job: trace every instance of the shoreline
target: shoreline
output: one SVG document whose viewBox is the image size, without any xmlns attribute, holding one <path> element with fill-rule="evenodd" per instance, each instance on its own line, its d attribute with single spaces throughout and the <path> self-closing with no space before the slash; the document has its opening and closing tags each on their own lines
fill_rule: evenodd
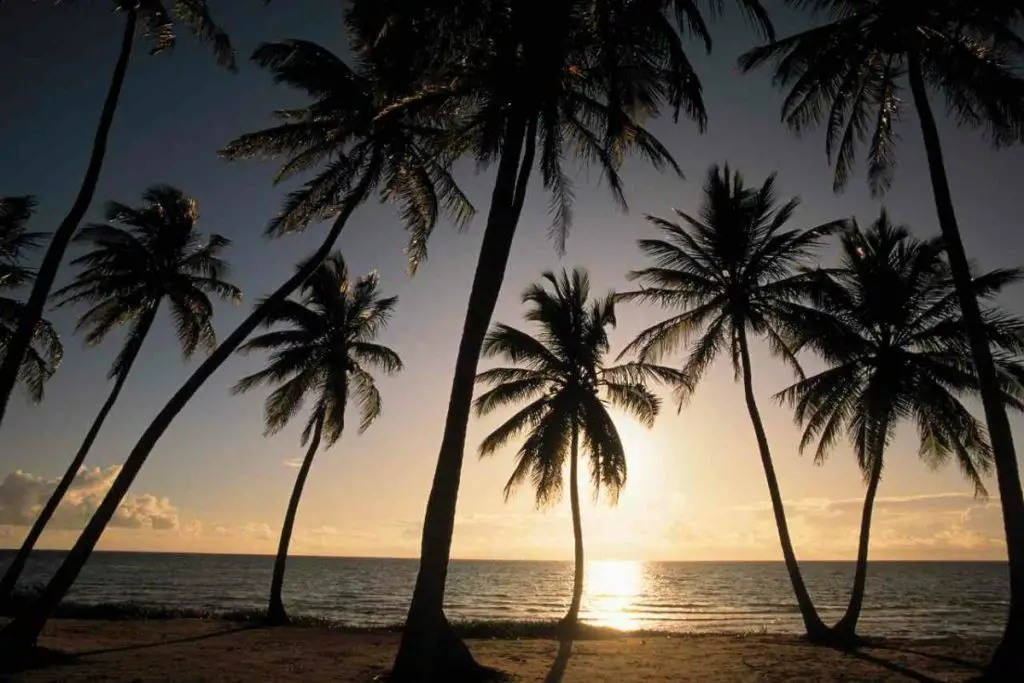
<svg viewBox="0 0 1024 683">
<path fill-rule="evenodd" d="M 600 637 L 578 639 L 560 654 L 557 640 L 541 636 L 466 636 L 468 645 L 480 662 L 522 681 L 546 680 L 553 666 L 564 666 L 563 683 L 607 683 L 628 681 L 728 683 L 732 681 L 844 681 L 865 680 L 895 682 L 933 680 L 960 683 L 976 676 L 996 643 L 990 639 L 880 639 L 853 653 L 811 645 L 796 636 L 764 634 L 671 634 L 643 635 L 603 632 Z M 301 625 L 270 627 L 258 623 L 181 617 L 161 619 L 51 619 L 39 643 L 44 649 L 61 654 L 39 668 L 16 673 L 7 680 L 40 683 L 63 681 L 271 681 L 333 680 L 367 682 L 387 671 L 400 637 L 396 631 Z"/>
</svg>

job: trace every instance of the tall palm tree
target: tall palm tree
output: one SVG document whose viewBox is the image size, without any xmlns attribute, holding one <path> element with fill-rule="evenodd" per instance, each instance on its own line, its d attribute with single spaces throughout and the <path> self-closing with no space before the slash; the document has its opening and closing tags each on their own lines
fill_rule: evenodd
<svg viewBox="0 0 1024 683">
<path fill-rule="evenodd" d="M 484 439 L 479 448 L 480 456 L 491 456 L 519 435 L 525 436 L 516 456 L 516 466 L 504 489 L 506 501 L 528 477 L 533 483 L 538 508 L 556 503 L 562 494 L 566 455 L 569 459 L 569 487 L 574 539 L 574 579 L 571 603 L 563 623 L 569 633 L 577 626 L 584 581 L 584 555 L 578 487 L 578 463 L 581 440 L 587 455 L 595 496 L 603 489 L 614 504 L 625 484 L 627 471 L 625 449 L 607 408 L 608 403 L 629 412 L 650 428 L 660 408 L 660 399 L 645 386 L 643 379 L 678 380 L 678 373 L 667 368 L 637 363 L 606 367 L 603 360 L 609 349 L 607 328 L 615 325 L 614 294 L 591 300 L 589 276 L 578 267 L 570 273 L 543 273 L 546 284 L 532 284 L 524 293 L 521 300 L 529 307 L 524 317 L 539 328 L 539 336 L 499 323 L 488 333 L 483 346 L 483 357 L 502 357 L 512 365 L 487 370 L 477 375 L 477 383 L 493 387 L 474 400 L 477 415 L 486 415 L 502 407 L 527 404 Z"/>
<path fill-rule="evenodd" d="M 36 272 L 22 265 L 28 253 L 39 248 L 47 234 L 27 231 L 27 224 L 35 209 L 36 204 L 34 198 L 30 196 L 0 198 L 0 293 L 17 289 L 33 280 Z M 40 318 L 30 344 L 24 354 L 17 376 L 27 390 L 30 398 L 34 402 L 42 401 L 45 382 L 55 373 L 64 352 L 59 337 L 49 322 Z M 12 337 L 24 312 L 25 306 L 23 302 L 0 294 L 0 358 L 6 357 Z"/>
<path fill-rule="evenodd" d="M 303 285 L 300 300 L 287 299 L 268 314 L 264 326 L 286 326 L 251 339 L 238 350 L 242 353 L 267 350 L 273 352 L 267 367 L 240 380 L 233 389 L 236 393 L 248 391 L 262 384 L 277 385 L 265 402 L 265 435 L 278 434 L 300 410 L 308 397 L 314 402 L 301 437 L 302 445 L 309 444 L 295 482 L 284 521 L 274 568 L 267 616 L 271 623 L 285 623 L 288 619 L 281 596 L 289 545 L 302 492 L 322 436 L 328 449 L 342 436 L 350 394 L 356 399 L 361 415 L 359 433 L 365 431 L 380 414 L 381 400 L 370 368 L 393 374 L 403 369 L 401 360 L 394 351 L 373 341 L 389 320 L 398 297 L 381 298 L 377 289 L 378 279 L 374 273 L 351 282 L 341 253 L 335 252 L 324 261 Z"/>
<path fill-rule="evenodd" d="M 878 0 L 789 0 L 827 15 L 828 23 L 751 51 L 740 59 L 744 71 L 774 60 L 776 83 L 790 89 L 783 106 L 783 118 L 796 132 L 826 121 L 826 150 L 835 157 L 837 189 L 846 183 L 858 145 L 868 142 L 868 179 L 874 192 L 881 193 L 892 183 L 895 157 L 895 128 L 907 102 L 898 95 L 906 78 L 920 123 L 941 231 L 979 377 L 985 416 L 991 438 L 1010 563 L 1010 608 L 1005 634 L 989 668 L 994 674 L 1012 677 L 1024 667 L 1024 497 L 1011 431 L 999 389 L 998 372 L 984 332 L 984 320 L 977 300 L 971 294 L 971 273 L 955 215 L 936 121 L 929 98 L 929 87 L 943 97 L 957 125 L 981 129 L 995 145 L 1024 141 L 1024 77 L 1017 68 L 1024 53 L 1024 43 L 1017 29 L 1024 14 L 1019 2 L 946 0 L 908 4 Z"/>
<path fill-rule="evenodd" d="M 826 236 L 840 228 L 845 222 L 835 221 L 804 230 L 786 228 L 800 200 L 778 203 L 773 175 L 757 188 L 747 188 L 741 175 L 712 165 L 704 186 L 704 198 L 697 217 L 676 210 L 684 225 L 648 215 L 648 219 L 661 230 L 664 238 L 639 240 L 640 250 L 653 260 L 655 265 L 630 273 L 630 279 L 640 282 L 640 290 L 619 294 L 619 300 L 649 302 L 674 310 L 673 316 L 642 331 L 626 350 L 639 352 L 641 360 L 657 360 L 696 338 L 682 369 L 683 379 L 678 386 L 679 405 L 693 393 L 705 372 L 723 350 L 729 353 L 738 379 L 742 379 L 747 410 L 752 421 L 784 557 L 808 637 L 818 640 L 828 637 L 829 631 L 818 616 L 803 580 L 791 542 L 782 499 L 761 417 L 755 399 L 747 333 L 764 337 L 773 352 L 800 372 L 780 325 L 780 316 L 786 305 L 804 294 L 805 277 L 797 272 L 799 265 L 807 263 Z"/>
<path fill-rule="evenodd" d="M 173 48 L 175 41 L 175 20 L 184 24 L 201 40 L 212 43 L 219 63 L 233 70 L 235 66 L 234 53 L 227 35 L 214 22 L 208 11 L 206 0 L 175 0 L 170 14 L 161 0 L 113 0 L 114 9 L 125 14 L 123 37 L 113 75 L 100 116 L 87 168 L 79 191 L 68 213 L 53 234 L 19 323 L 12 336 L 0 366 L 0 423 L 4 417 L 10 394 L 18 376 L 21 360 L 29 346 L 39 322 L 65 252 L 92 202 L 104 160 L 109 133 L 118 104 L 136 33 L 140 27 L 151 46 L 150 53 L 157 53 Z"/>
<path fill-rule="evenodd" d="M 354 211 L 377 192 L 382 200 L 396 201 L 410 230 L 411 256 L 424 254 L 414 240 L 427 237 L 442 214 L 462 223 L 472 215 L 472 209 L 448 172 L 447 160 L 437 157 L 427 144 L 438 132 L 407 110 L 387 108 L 393 93 L 386 82 L 373 75 L 372 65 L 364 64 L 366 71 L 355 71 L 324 49 L 301 40 L 260 46 L 253 59 L 273 72 L 276 79 L 304 90 L 315 99 L 309 106 L 284 113 L 285 125 L 241 138 L 224 151 L 230 157 L 287 155 L 283 174 L 311 169 L 326 161 L 324 169 L 302 189 L 290 196 L 281 214 L 267 227 L 271 235 L 298 230 L 315 219 L 334 218 L 322 243 L 300 267 L 236 327 L 178 389 L 143 432 L 92 518 L 37 601 L 0 631 L 0 656 L 22 657 L 35 642 L 50 614 L 72 585 L 156 443 L 192 396 L 279 304 L 287 299 L 322 264 Z"/>
<path fill-rule="evenodd" d="M 447 644 L 458 641 L 447 627 L 442 608 L 475 374 L 482 345 L 494 311 L 531 175 L 538 165 L 543 187 L 551 193 L 552 235 L 562 250 L 571 220 L 573 186 L 562 162 L 571 153 L 584 163 L 596 164 L 615 201 L 626 207 L 618 171 L 625 154 L 637 153 L 657 167 L 679 170 L 670 154 L 641 124 L 667 107 L 703 126 L 706 120 L 700 82 L 686 55 L 682 33 L 691 32 L 711 46 L 707 27 L 696 3 L 689 0 L 601 0 L 573 0 L 552 4 L 491 0 L 472 2 L 389 0 L 355 0 L 348 15 L 357 49 L 386 73 L 410 81 L 410 94 L 398 107 L 455 113 L 461 125 L 452 126 L 446 151 L 497 166 L 488 219 L 470 295 L 451 388 L 447 416 L 424 521 L 419 570 L 393 674 L 394 680 L 421 680 L 429 676 L 436 659 L 450 668 Z M 757 0 L 741 0 L 741 4 L 770 35 L 766 16 Z M 473 673 L 448 669 L 442 676 L 469 676 Z"/>
<path fill-rule="evenodd" d="M 822 462 L 845 431 L 851 443 L 867 484 L 853 588 L 847 611 L 835 628 L 838 637 L 853 642 L 865 592 L 870 529 L 874 502 L 883 471 L 885 451 L 899 422 L 910 421 L 916 425 L 920 442 L 919 456 L 934 468 L 954 459 L 978 495 L 987 495 L 982 477 L 991 467 L 991 449 L 983 426 L 961 402 L 978 391 L 978 382 L 941 239 L 917 240 L 902 226 L 894 226 L 884 211 L 868 232 L 851 231 L 842 237 L 842 268 L 817 274 L 812 289 L 813 306 L 793 305 L 787 313 L 793 350 L 812 349 L 826 362 L 828 368 L 785 389 L 778 396 L 795 407 L 796 420 L 805 426 L 800 449 L 817 442 L 815 461 Z M 1012 356 L 1024 350 L 1024 321 L 989 310 L 983 311 L 991 341 L 1002 349 L 996 359 L 1007 402 L 1021 409 L 1023 367 Z M 1020 270 L 996 270 L 973 279 L 974 295 L 990 297 L 1023 276 Z"/>
<path fill-rule="evenodd" d="M 83 303 L 93 304 L 79 319 L 76 330 L 86 330 L 86 344 L 97 345 L 113 330 L 126 325 L 130 326 L 122 348 L 107 374 L 113 385 L 73 459 L 39 515 L 0 582 L 0 601 L 8 599 L 35 545 L 80 470 L 104 422 L 116 402 L 162 303 L 168 302 L 179 342 L 186 360 L 201 346 L 209 352 L 217 345 L 212 323 L 213 309 L 208 294 L 236 302 L 241 300 L 241 290 L 225 281 L 230 269 L 219 256 L 231 241 L 215 233 L 205 240 L 195 229 L 199 216 L 197 200 L 188 197 L 179 189 L 165 185 L 153 185 L 143 195 L 144 205 L 135 208 L 111 201 L 106 208 L 107 223 L 91 224 L 79 231 L 75 241 L 91 245 L 94 249 L 71 262 L 82 268 L 73 283 L 53 293 L 60 306 Z"/>
</svg>

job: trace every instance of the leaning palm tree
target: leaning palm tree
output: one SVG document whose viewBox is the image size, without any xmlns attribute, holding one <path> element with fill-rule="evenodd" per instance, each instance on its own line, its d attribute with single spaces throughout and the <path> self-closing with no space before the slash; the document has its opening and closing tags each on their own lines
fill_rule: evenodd
<svg viewBox="0 0 1024 683">
<path fill-rule="evenodd" d="M 65 252 L 74 236 L 92 201 L 106 154 L 107 141 L 117 107 L 137 32 L 141 28 L 151 47 L 150 52 L 157 53 L 173 48 L 175 41 L 175 20 L 183 23 L 201 40 L 212 43 L 219 63 L 233 70 L 235 66 L 234 52 L 227 35 L 217 26 L 208 12 L 207 0 L 175 0 L 170 14 L 161 0 L 113 0 L 114 10 L 125 14 L 124 30 L 119 53 L 96 131 L 88 165 L 78 193 L 68 213 L 53 234 L 19 323 L 12 336 L 0 366 L 0 423 L 4 417 L 11 391 L 17 379 L 21 360 L 29 346 L 39 322 Z"/>
<path fill-rule="evenodd" d="M 870 531 L 874 501 L 883 474 L 885 451 L 899 422 L 914 422 L 919 435 L 919 457 L 935 468 L 953 459 L 979 496 L 987 495 L 982 477 L 991 467 L 991 449 L 983 426 L 962 403 L 962 399 L 977 394 L 978 382 L 941 239 L 917 240 L 902 226 L 894 226 L 884 211 L 868 232 L 850 231 L 842 237 L 842 267 L 814 275 L 811 305 L 792 305 L 787 313 L 793 350 L 812 349 L 828 364 L 826 370 L 793 384 L 777 396 L 795 406 L 795 417 L 804 427 L 801 450 L 816 442 L 815 461 L 821 463 L 845 432 L 867 483 L 853 589 L 846 613 L 835 627 L 836 635 L 853 643 L 865 592 Z M 1024 321 L 989 310 L 983 311 L 991 342 L 1002 350 L 996 359 L 1008 404 L 1021 408 L 1023 368 L 1012 356 L 1024 350 Z M 1020 270 L 996 270 L 973 279 L 974 295 L 990 297 L 1023 276 Z"/>
<path fill-rule="evenodd" d="M 929 98 L 929 87 L 943 98 L 958 125 L 983 130 L 995 145 L 1024 141 L 1024 77 L 1017 68 L 1024 53 L 1024 42 L 1017 31 L 1024 14 L 1019 2 L 999 1 L 941 0 L 908 4 L 883 0 L 789 0 L 793 4 L 811 8 L 827 16 L 828 23 L 748 52 L 740 60 L 744 71 L 774 60 L 776 84 L 791 87 L 783 106 L 783 119 L 796 131 L 827 122 L 826 150 L 836 163 L 835 186 L 839 190 L 848 179 L 858 145 L 867 144 L 868 178 L 873 192 L 882 193 L 892 183 L 895 160 L 895 128 L 908 101 L 898 96 L 905 78 L 920 122 L 941 231 L 979 377 L 986 422 L 990 433 L 1007 542 L 1010 570 L 1010 606 L 1006 632 L 990 666 L 993 674 L 1012 676 L 1024 668 L 1024 499 L 1011 431 L 1000 393 L 997 370 L 984 333 L 984 320 L 977 300 L 971 294 L 971 274 L 955 214 L 937 126 Z"/>
<path fill-rule="evenodd" d="M 528 477 L 533 484 L 538 508 L 554 504 L 561 496 L 566 457 L 569 461 L 569 489 L 574 538 L 575 569 L 571 603 L 563 623 L 570 634 L 577 626 L 584 581 L 584 555 L 578 487 L 578 464 L 581 441 L 586 452 L 595 496 L 603 489 L 614 504 L 626 481 L 626 452 L 607 408 L 608 403 L 625 410 L 651 428 L 660 407 L 660 399 L 646 387 L 644 380 L 679 381 L 677 371 L 640 362 L 606 367 L 603 360 L 609 349 L 607 328 L 615 324 L 614 294 L 591 301 L 589 276 L 578 267 L 570 273 L 543 273 L 546 284 L 531 284 L 521 298 L 529 307 L 524 317 L 539 327 L 539 336 L 499 323 L 488 333 L 483 346 L 483 357 L 502 357 L 512 365 L 482 371 L 476 378 L 477 383 L 493 387 L 474 400 L 477 415 L 486 415 L 499 408 L 527 404 L 484 439 L 479 448 L 480 456 L 493 455 L 518 436 L 525 436 L 512 474 L 504 488 L 506 501 Z"/>
<path fill-rule="evenodd" d="M 36 273 L 23 264 L 29 252 L 39 248 L 47 234 L 27 231 L 27 224 L 36 206 L 34 198 L 27 196 L 0 198 L 0 293 L 12 291 L 32 281 Z M 53 376 L 62 358 L 63 350 L 59 337 L 49 322 L 40 318 L 30 343 L 24 354 L 18 373 L 18 377 L 33 402 L 42 401 L 45 382 Z M 24 313 L 25 305 L 19 300 L 0 295 L 0 358 L 6 357 L 11 340 Z"/>
<path fill-rule="evenodd" d="M 697 337 L 682 368 L 683 378 L 677 389 L 680 406 L 694 392 L 704 373 L 723 350 L 729 353 L 738 379 L 742 379 L 747 409 L 752 421 L 786 565 L 808 636 L 819 641 L 830 633 L 817 614 L 802 577 L 789 534 L 782 498 L 760 414 L 754 396 L 748 334 L 762 336 L 773 352 L 800 372 L 792 351 L 783 337 L 779 316 L 786 305 L 804 294 L 805 279 L 796 269 L 810 259 L 825 237 L 840 228 L 844 221 L 835 221 L 802 231 L 786 228 L 800 200 L 777 203 L 774 175 L 757 188 L 747 188 L 741 175 L 712 165 L 704 186 L 704 197 L 697 218 L 676 210 L 684 225 L 648 215 L 648 219 L 663 232 L 663 239 L 640 240 L 640 249 L 655 262 L 653 266 L 630 273 L 630 279 L 641 282 L 640 290 L 619 294 L 619 300 L 654 303 L 674 310 L 673 316 L 642 331 L 626 350 L 638 352 L 642 360 L 657 360 Z"/>
<path fill-rule="evenodd" d="M 208 294 L 236 302 L 241 300 L 241 290 L 225 281 L 230 269 L 219 256 L 231 241 L 215 233 L 206 239 L 195 230 L 199 215 L 197 200 L 187 197 L 180 189 L 165 185 L 153 185 L 143 195 L 144 204 L 136 208 L 112 201 L 106 206 L 106 223 L 91 224 L 80 230 L 75 240 L 94 248 L 71 263 L 82 268 L 73 282 L 53 294 L 60 306 L 83 303 L 92 305 L 79 319 L 76 330 L 86 331 L 85 342 L 91 346 L 101 343 L 111 331 L 128 325 L 128 334 L 106 377 L 114 383 L 73 459 L 39 515 L 0 582 L 0 601 L 8 599 L 35 545 L 80 470 L 110 411 L 116 402 L 162 304 L 168 304 L 184 357 L 188 360 L 200 346 L 210 352 L 217 344 L 212 322 L 213 308 Z"/>
<path fill-rule="evenodd" d="M 255 338 L 238 349 L 242 353 L 268 350 L 272 353 L 267 367 L 240 380 L 233 389 L 236 393 L 248 391 L 262 384 L 277 385 L 267 399 L 264 412 L 267 435 L 279 433 L 300 410 L 308 397 L 314 401 L 300 441 L 309 446 L 298 472 L 285 517 L 274 567 L 267 618 L 273 624 L 287 623 L 282 593 L 288 549 L 303 489 L 322 437 L 328 449 L 341 437 L 350 394 L 358 404 L 361 415 L 359 433 L 365 431 L 380 414 L 381 402 L 370 368 L 393 374 L 403 369 L 401 360 L 394 351 L 373 341 L 389 320 L 398 297 L 381 298 L 377 289 L 378 279 L 375 273 L 350 282 L 342 255 L 336 252 L 327 258 L 303 285 L 299 300 L 287 299 L 269 313 L 264 323 L 267 327 L 284 326 Z"/>
<path fill-rule="evenodd" d="M 274 73 L 275 79 L 306 91 L 314 100 L 309 106 L 283 113 L 284 125 L 235 140 L 224 152 L 229 158 L 287 156 L 281 172 L 286 176 L 324 164 L 321 170 L 306 186 L 290 196 L 281 214 L 270 223 L 267 231 L 272 235 L 300 230 L 313 220 L 333 219 L 322 243 L 298 269 L 240 323 L 178 389 L 143 432 L 97 510 L 37 601 L 0 631 L 0 656 L 22 657 L 35 642 L 48 617 L 72 585 L 156 443 L 193 395 L 279 304 L 287 299 L 323 262 L 357 207 L 375 196 L 398 203 L 411 236 L 410 256 L 424 255 L 416 240 L 425 240 L 443 214 L 462 224 L 472 215 L 472 208 L 449 175 L 447 160 L 434 154 L 431 141 L 439 132 L 405 109 L 390 109 L 388 105 L 395 95 L 384 79 L 377 78 L 370 63 L 357 72 L 323 48 L 300 40 L 260 46 L 253 59 Z"/>
<path fill-rule="evenodd" d="M 474 382 L 481 349 L 498 297 L 531 176 L 538 170 L 541 183 L 551 196 L 552 236 L 562 250 L 572 218 L 573 183 L 564 165 L 567 155 L 596 166 L 616 202 L 626 207 L 619 170 L 626 154 L 638 154 L 657 168 L 679 170 L 668 151 L 641 124 L 666 108 L 703 126 L 707 122 L 700 82 L 686 54 L 682 33 L 693 32 L 711 46 L 707 28 L 696 3 L 690 1 L 572 0 L 552 4 L 493 0 L 466 2 L 391 0 L 355 0 L 348 15 L 357 51 L 383 71 L 410 82 L 409 95 L 397 107 L 455 114 L 458 121 L 448 137 L 447 153 L 470 156 L 496 169 L 487 224 L 472 285 L 452 382 L 446 420 L 424 519 L 419 570 L 393 674 L 394 680 L 421 680 L 430 676 L 436 660 L 446 670 L 434 672 L 440 679 L 473 676 L 473 672 L 452 670 L 449 644 L 458 642 L 444 619 L 443 603 Z M 741 4 L 768 34 L 770 26 L 757 0 L 741 0 Z"/>
</svg>

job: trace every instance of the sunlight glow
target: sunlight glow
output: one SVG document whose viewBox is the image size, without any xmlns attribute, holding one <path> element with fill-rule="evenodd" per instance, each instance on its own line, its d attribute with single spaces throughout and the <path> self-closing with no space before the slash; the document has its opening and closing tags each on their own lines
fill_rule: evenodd
<svg viewBox="0 0 1024 683">
<path fill-rule="evenodd" d="M 584 620 L 590 624 L 624 630 L 634 630 L 640 627 L 638 620 L 629 612 L 643 592 L 644 582 L 644 569 L 642 561 L 593 561 L 587 563 L 584 587 Z"/>
</svg>

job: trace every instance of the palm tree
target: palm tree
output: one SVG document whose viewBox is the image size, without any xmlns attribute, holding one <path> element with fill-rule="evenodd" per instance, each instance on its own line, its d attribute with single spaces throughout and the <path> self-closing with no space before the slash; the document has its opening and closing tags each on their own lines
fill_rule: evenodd
<svg viewBox="0 0 1024 683">
<path fill-rule="evenodd" d="M 744 71 L 774 60 L 776 84 L 792 87 L 783 104 L 783 118 L 796 132 L 827 121 L 826 150 L 836 161 L 835 188 L 845 185 L 859 144 L 868 143 L 868 179 L 875 194 L 885 191 L 892 182 L 895 157 L 895 128 L 907 101 L 898 96 L 906 77 L 922 131 L 939 222 L 978 374 L 987 425 L 991 438 L 1010 563 L 1010 608 L 1005 635 L 990 665 L 991 673 L 1011 678 L 1024 667 L 1024 499 L 1011 431 L 999 388 L 998 371 L 984 333 L 984 321 L 977 299 L 971 295 L 971 272 L 960 235 L 945 168 L 939 134 L 929 98 L 929 86 L 946 100 L 950 113 L 959 125 L 982 129 L 995 145 L 1024 141 L 1024 78 L 1016 67 L 1024 53 L 1024 44 L 1016 30 L 1024 14 L 1019 3 L 996 0 L 977 2 L 954 0 L 911 4 L 871 0 L 789 0 L 827 15 L 829 23 L 748 52 L 739 60 Z"/>
<path fill-rule="evenodd" d="M 313 406 L 301 437 L 302 445 L 309 444 L 292 492 L 283 526 L 273 574 L 267 620 L 278 624 L 288 622 L 281 595 L 289 544 L 303 488 L 322 437 L 328 449 L 342 436 L 350 392 L 354 397 L 362 414 L 358 432 L 363 433 L 380 414 L 381 400 L 369 367 L 392 375 L 402 369 L 401 360 L 394 351 L 373 341 L 389 320 L 398 297 L 380 298 L 377 290 L 378 278 L 374 273 L 350 283 L 342 255 L 336 252 L 324 261 L 303 285 L 300 301 L 287 299 L 269 313 L 263 324 L 269 327 L 282 324 L 286 327 L 256 337 L 239 348 L 240 353 L 266 350 L 273 351 L 267 368 L 241 379 L 234 387 L 235 393 L 248 391 L 262 384 L 277 385 L 265 404 L 265 435 L 279 433 L 301 409 L 306 399 L 313 398 Z"/>
<path fill-rule="evenodd" d="M 256 62 L 273 71 L 275 79 L 305 90 L 316 100 L 306 108 L 284 112 L 285 125 L 238 139 L 224 151 L 228 157 L 289 155 L 281 171 L 287 175 L 327 162 L 325 168 L 306 186 L 289 197 L 281 214 L 267 228 L 272 235 L 300 229 L 311 220 L 334 217 L 325 239 L 307 260 L 228 335 L 172 396 L 141 435 L 92 518 L 37 601 L 0 631 L 0 656 L 22 657 L 35 642 L 49 615 L 71 587 L 155 444 L 192 396 L 264 320 L 268 314 L 289 297 L 324 261 L 355 209 L 378 192 L 381 199 L 399 202 L 403 219 L 410 228 L 411 256 L 424 254 L 414 241 L 427 238 L 442 213 L 462 223 L 472 215 L 472 209 L 450 176 L 446 159 L 439 159 L 426 145 L 437 133 L 406 110 L 387 108 L 393 93 L 372 73 L 372 65 L 365 64 L 367 71 L 354 71 L 325 49 L 299 40 L 261 46 L 254 55 Z"/>
<path fill-rule="evenodd" d="M 114 406 L 163 301 L 169 304 L 177 336 L 186 360 L 201 346 L 208 351 L 217 345 L 212 323 L 213 309 L 208 294 L 236 302 L 241 300 L 241 291 L 225 281 L 230 269 L 219 255 L 231 242 L 216 233 L 204 241 L 197 231 L 198 203 L 178 189 L 167 185 L 153 185 L 143 195 L 144 204 L 137 208 L 111 201 L 106 208 L 107 223 L 91 224 L 80 230 L 75 240 L 95 248 L 71 263 L 83 268 L 73 283 L 53 293 L 60 306 L 86 302 L 94 305 L 79 318 L 77 330 L 87 330 L 86 344 L 97 345 L 113 330 L 129 324 L 126 340 L 107 375 L 114 385 L 89 429 L 77 453 L 48 500 L 0 582 L 0 603 L 10 597 L 32 550 L 80 470 L 108 414 Z"/>
<path fill-rule="evenodd" d="M 480 2 L 356 0 L 347 16 L 358 49 L 383 72 L 410 81 L 409 95 L 398 107 L 454 114 L 458 120 L 447 139 L 446 153 L 473 156 L 479 163 L 497 165 L 486 229 L 470 294 L 451 388 L 446 422 L 424 519 L 419 571 L 392 677 L 396 680 L 427 679 L 437 659 L 446 668 L 452 663 L 443 653 L 457 640 L 446 624 L 442 608 L 473 389 L 480 352 L 496 304 L 531 175 L 537 165 L 544 188 L 551 192 L 552 232 L 557 247 L 562 250 L 571 221 L 573 185 L 562 164 L 569 153 L 598 167 L 615 201 L 626 207 L 618 170 L 626 154 L 637 153 L 658 168 L 679 169 L 669 153 L 641 124 L 666 106 L 703 126 L 706 121 L 700 82 L 686 54 L 681 33 L 690 32 L 710 43 L 707 27 L 696 3 L 689 0 L 656 0 L 652 2 L 573 0 L 552 4 L 488 0 Z M 770 26 L 757 0 L 741 0 L 741 5 L 767 30 Z M 452 678 L 474 674 L 449 668 L 442 675 Z"/>
<path fill-rule="evenodd" d="M 788 303 L 798 299 L 804 292 L 805 278 L 795 271 L 809 260 L 824 238 L 842 226 L 842 220 L 803 230 L 785 228 L 799 203 L 797 198 L 779 205 L 773 175 L 758 188 L 747 188 L 741 175 L 712 165 L 704 186 L 704 197 L 697 218 L 676 210 L 684 225 L 648 215 L 648 220 L 661 229 L 664 239 L 646 239 L 639 242 L 640 249 L 655 262 L 653 266 L 629 273 L 630 279 L 641 282 L 640 290 L 619 294 L 619 300 L 654 303 L 676 311 L 671 317 L 642 331 L 626 350 L 639 352 L 641 360 L 657 360 L 697 337 L 682 369 L 683 380 L 678 385 L 679 407 L 694 392 L 704 373 L 723 350 L 729 352 L 738 379 L 742 379 L 746 404 L 754 429 L 786 565 L 809 638 L 826 639 L 829 631 L 817 614 L 803 580 L 791 542 L 782 499 L 761 417 L 755 401 L 747 332 L 764 337 L 773 352 L 800 372 L 780 325 L 780 315 Z"/>
<path fill-rule="evenodd" d="M 21 361 L 33 338 L 65 252 L 92 201 L 105 157 L 108 137 L 119 101 L 137 30 L 141 27 L 151 46 L 150 53 L 157 53 L 173 48 L 175 41 L 175 19 L 185 24 L 200 40 L 212 43 L 219 63 L 233 70 L 235 66 L 234 53 L 227 35 L 217 26 L 208 12 L 206 0 L 175 0 L 170 15 L 160 0 L 113 0 L 114 9 L 125 14 L 125 24 L 119 53 L 96 131 L 88 165 L 78 194 L 70 210 L 53 234 L 19 323 L 12 336 L 0 367 L 0 422 L 2 422 L 10 395 L 19 373 Z"/>
<path fill-rule="evenodd" d="M 546 284 L 531 284 L 521 298 L 529 306 L 525 318 L 538 326 L 539 336 L 499 323 L 488 333 L 483 346 L 483 357 L 502 357 L 512 365 L 487 370 L 477 375 L 477 383 L 493 387 L 474 400 L 475 413 L 483 416 L 503 407 L 527 404 L 484 439 L 479 448 L 480 456 L 493 455 L 520 434 L 525 437 L 516 457 L 516 466 L 504 489 L 506 501 L 528 477 L 534 485 L 537 507 L 552 505 L 561 498 L 565 460 L 569 456 L 569 487 L 574 539 L 575 567 L 572 600 L 563 623 L 570 634 L 577 626 L 584 581 L 584 556 L 578 488 L 578 462 L 581 439 L 587 454 L 595 497 L 603 487 L 613 504 L 626 482 L 626 456 L 623 443 L 607 409 L 607 403 L 631 413 L 647 427 L 652 427 L 661 402 L 645 385 L 643 379 L 679 380 L 677 371 L 636 362 L 605 368 L 604 357 L 609 351 L 607 328 L 615 325 L 614 296 L 591 300 L 588 273 L 578 268 L 570 273 L 543 273 Z"/>
<path fill-rule="evenodd" d="M 884 210 L 867 234 L 852 230 L 842 238 L 842 267 L 815 275 L 813 306 L 793 305 L 788 313 L 792 349 L 812 348 L 829 366 L 821 373 L 802 379 L 778 395 L 795 407 L 796 420 L 805 426 L 800 449 L 817 442 L 815 461 L 821 463 L 844 432 L 848 435 L 867 484 L 854 582 L 849 607 L 834 631 L 847 642 L 856 641 L 856 628 L 864 596 L 873 505 L 883 470 L 886 447 L 900 421 L 915 422 L 920 440 L 919 456 L 935 468 L 954 458 L 978 496 L 988 495 L 981 476 L 991 469 L 991 449 L 983 426 L 960 401 L 978 391 L 978 381 L 940 239 L 915 240 L 904 226 L 893 226 Z M 1011 355 L 1024 350 L 1024 321 L 986 310 L 984 315 L 992 342 L 1003 349 L 997 360 L 1007 402 L 1021 409 L 1023 369 Z M 997 270 L 973 279 L 975 296 L 991 297 L 1023 276 L 1020 270 Z"/>
<path fill-rule="evenodd" d="M 0 292 L 12 290 L 32 281 L 35 276 L 34 271 L 22 265 L 27 253 L 38 248 L 47 234 L 27 231 L 27 224 L 36 207 L 35 198 L 28 196 L 0 198 Z M 64 352 L 59 337 L 49 322 L 40 318 L 30 344 L 24 354 L 19 370 L 18 377 L 27 390 L 31 401 L 38 402 L 42 400 L 45 382 L 55 373 Z M 14 333 L 24 312 L 25 306 L 21 301 L 0 295 L 0 358 L 6 357 Z"/>
</svg>

